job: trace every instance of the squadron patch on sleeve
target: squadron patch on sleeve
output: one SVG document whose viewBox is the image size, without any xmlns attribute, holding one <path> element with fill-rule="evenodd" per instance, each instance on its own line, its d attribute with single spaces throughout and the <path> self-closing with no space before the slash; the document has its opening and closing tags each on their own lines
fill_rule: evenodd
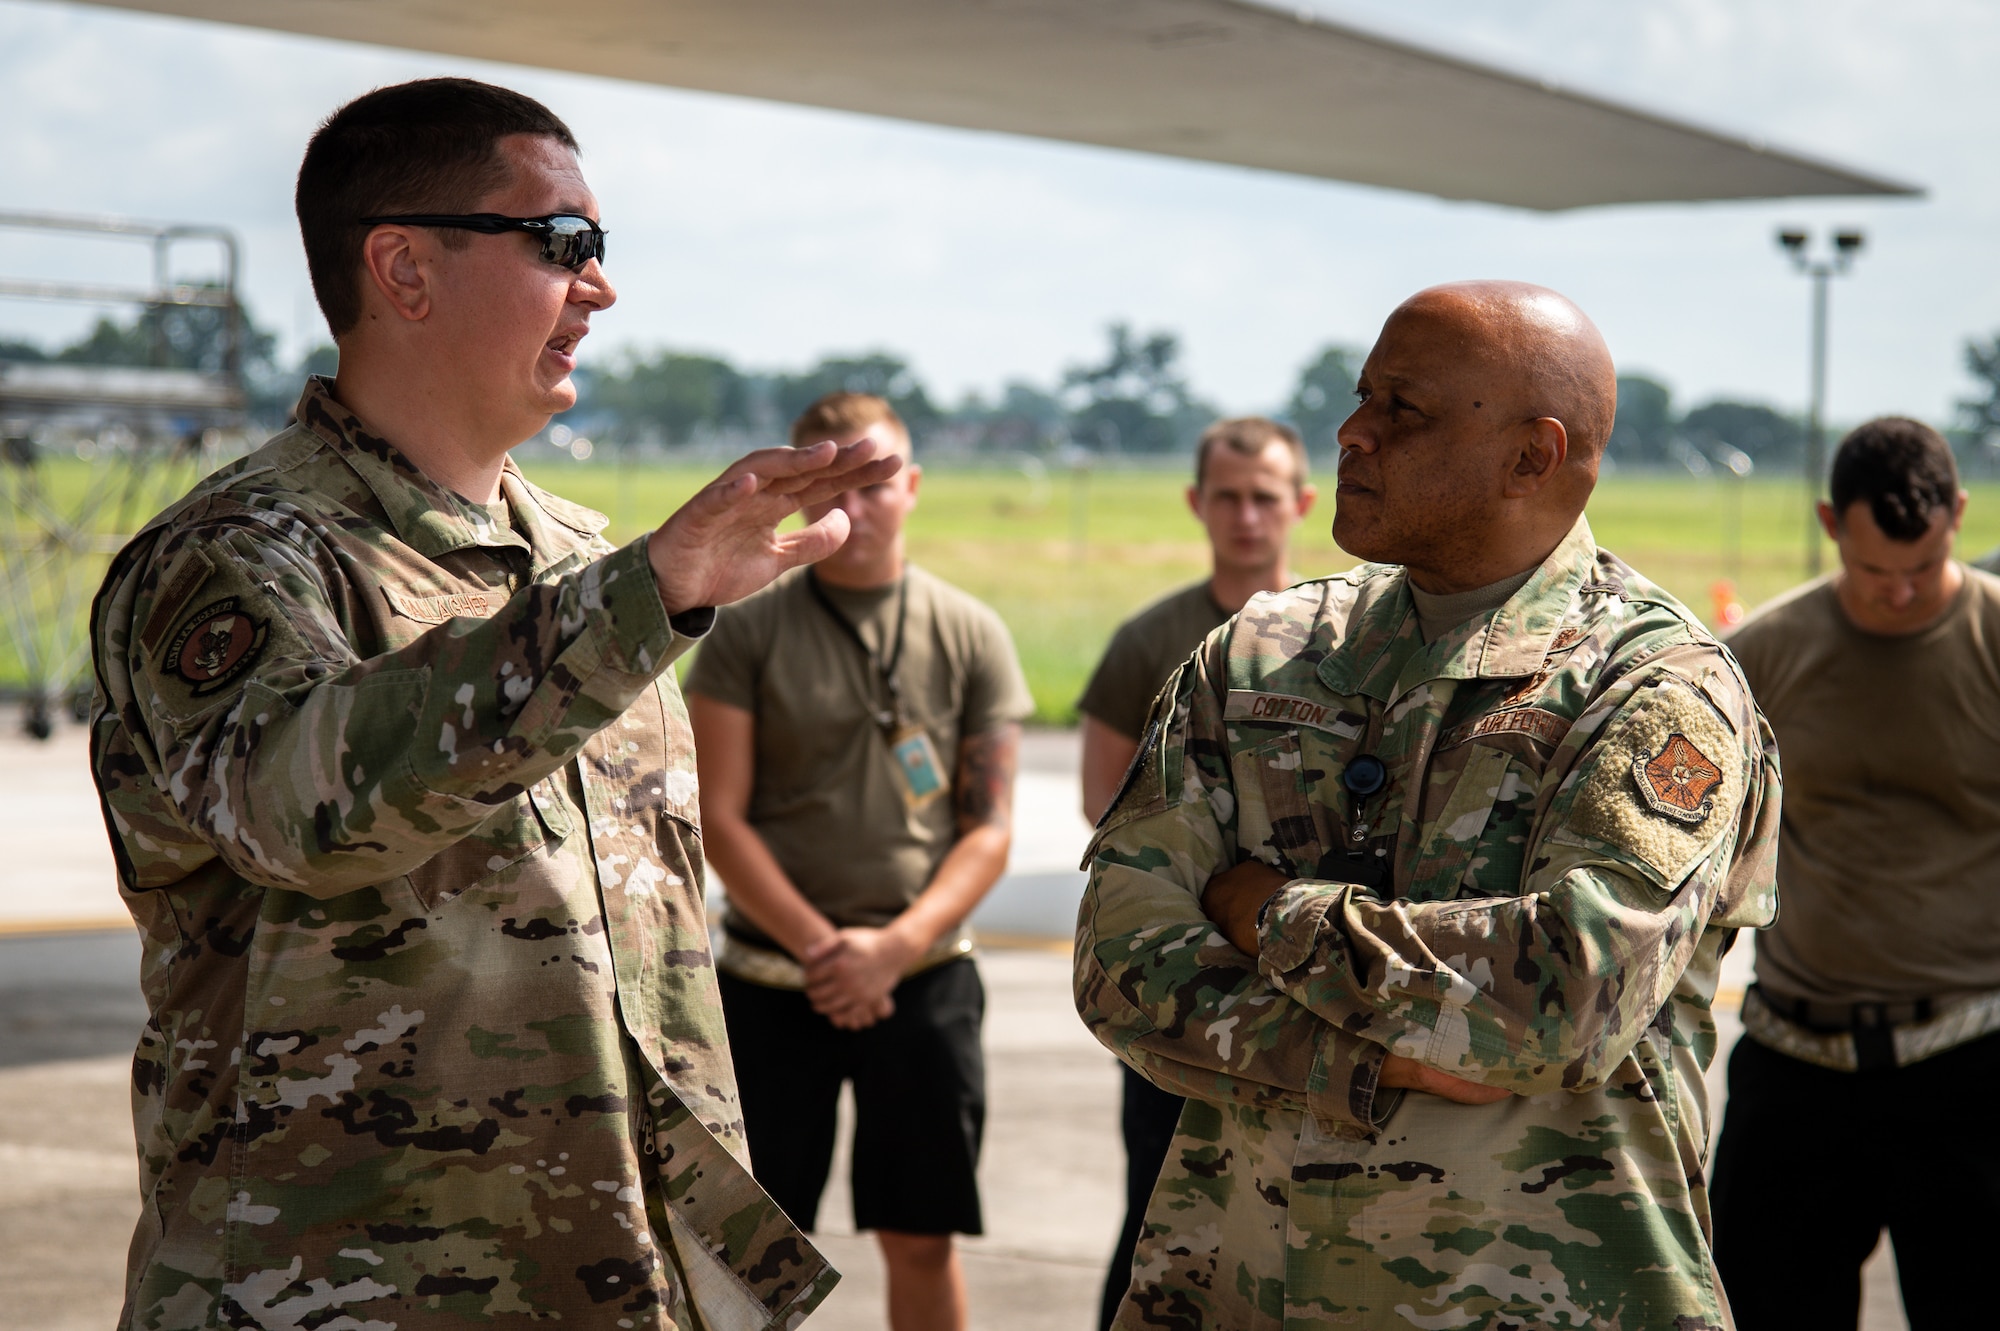
<svg viewBox="0 0 2000 1331">
<path fill-rule="evenodd" d="M 1645 803 L 1653 812 L 1694 826 L 1706 820 L 1713 811 L 1712 790 L 1724 780 L 1721 770 L 1681 733 L 1673 733 L 1658 752 L 1649 757 L 1642 755 L 1633 759 L 1631 770 Z"/>
<path fill-rule="evenodd" d="M 1671 677 L 1643 690 L 1612 719 L 1579 769 L 1579 776 L 1550 836 L 1555 840 L 1616 851 L 1664 888 L 1673 888 L 1693 865 L 1711 852 L 1718 836 L 1727 832 L 1748 788 L 1742 744 L 1707 698 L 1682 679 Z"/>
<path fill-rule="evenodd" d="M 202 697 L 218 691 L 254 664 L 266 643 L 269 625 L 237 610 L 237 597 L 225 597 L 200 609 L 181 625 L 170 641 L 163 662 L 164 668 L 189 686 L 193 696 Z"/>
</svg>

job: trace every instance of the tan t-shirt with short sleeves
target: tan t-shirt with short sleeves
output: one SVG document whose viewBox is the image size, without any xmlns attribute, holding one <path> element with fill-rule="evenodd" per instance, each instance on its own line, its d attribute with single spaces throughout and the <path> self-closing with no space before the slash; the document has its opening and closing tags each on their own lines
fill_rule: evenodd
<svg viewBox="0 0 2000 1331">
<path fill-rule="evenodd" d="M 1211 631 L 1231 618 L 1215 601 L 1207 579 L 1173 593 L 1146 607 L 1118 628 L 1078 703 L 1079 711 L 1135 741 L 1140 740 L 1154 697 Z"/>
<path fill-rule="evenodd" d="M 816 598 L 801 568 L 738 604 L 723 608 L 688 674 L 687 690 L 752 713 L 756 720 L 753 786 L 747 818 L 797 888 L 838 927 L 888 924 L 921 893 L 957 837 L 955 804 L 949 794 L 912 805 L 877 714 L 890 701 L 876 667 Z M 1034 707 L 1007 629 L 990 607 L 913 565 L 907 571 L 908 600 L 899 668 L 904 717 L 928 734 L 946 782 L 955 781 L 960 740 L 1027 718 Z M 825 586 L 821 589 L 880 659 L 894 650 L 899 596 L 896 586 L 860 592 Z M 730 934 L 767 947 L 773 943 L 738 911 L 724 917 Z"/>
<path fill-rule="evenodd" d="M 1784 997 L 1833 1004 L 1941 999 L 2000 990 L 2000 673 L 2000 578 L 1969 568 L 1962 591 L 1940 621 L 1915 635 L 1888 637 L 1861 632 L 1846 619 L 1829 579 L 1813 582 L 1759 609 L 1726 639 L 1777 739 L 1784 776 L 1777 922 L 1756 936 L 1759 984 Z"/>
</svg>

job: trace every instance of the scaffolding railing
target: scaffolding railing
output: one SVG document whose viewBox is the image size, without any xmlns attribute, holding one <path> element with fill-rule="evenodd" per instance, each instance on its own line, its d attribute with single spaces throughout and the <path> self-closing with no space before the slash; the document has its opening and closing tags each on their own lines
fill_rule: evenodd
<svg viewBox="0 0 2000 1331">
<path fill-rule="evenodd" d="M 137 285 L 0 275 L 0 298 L 135 309 L 148 314 L 147 365 L 109 365 L 39 360 L 0 360 L 0 690 L 21 696 L 27 731 L 45 739 L 66 710 L 81 720 L 90 699 L 88 609 L 108 559 L 150 516 L 248 441 L 244 371 L 244 322 L 237 294 L 241 245 L 223 227 L 0 211 L 0 228 L 55 232 L 148 244 L 152 251 L 152 284 Z M 203 366 L 175 365 L 163 315 L 175 309 L 214 309 L 222 315 Z M 222 250 L 222 271 L 214 281 L 174 281 L 176 247 L 190 242 L 211 243 Z"/>
</svg>

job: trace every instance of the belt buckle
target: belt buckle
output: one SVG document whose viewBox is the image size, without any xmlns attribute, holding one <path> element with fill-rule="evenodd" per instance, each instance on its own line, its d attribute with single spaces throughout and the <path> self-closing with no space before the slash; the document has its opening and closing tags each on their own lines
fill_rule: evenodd
<svg viewBox="0 0 2000 1331">
<path fill-rule="evenodd" d="M 1878 1002 L 1863 1002 L 1852 1005 L 1852 1038 L 1856 1054 L 1857 1072 L 1867 1072 L 1892 1069 L 1898 1066 L 1893 1034 L 1894 1028 L 1889 1019 L 1890 1004 Z"/>
</svg>

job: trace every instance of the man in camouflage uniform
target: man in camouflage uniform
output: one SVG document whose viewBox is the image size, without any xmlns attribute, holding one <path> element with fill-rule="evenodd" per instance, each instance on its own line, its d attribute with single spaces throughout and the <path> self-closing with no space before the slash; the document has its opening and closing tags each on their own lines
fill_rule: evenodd
<svg viewBox="0 0 2000 1331">
<path fill-rule="evenodd" d="M 1101 1040 L 1155 1083 L 1191 1097 L 1150 1207 L 1118 1326 L 1248 1331 L 1253 1328 L 1705 1328 L 1728 1325 L 1709 1250 L 1702 1172 L 1710 1119 L 1702 1079 L 1717 1044 L 1709 1007 L 1734 929 L 1769 922 L 1775 907 L 1769 864 L 1779 802 L 1774 749 L 1733 663 L 1684 608 L 1596 544 L 1582 515 L 1615 406 L 1614 367 L 1595 329 L 1567 300 L 1538 288 L 1483 282 L 1423 291 L 1393 314 L 1362 372 L 1359 408 L 1343 428 L 1335 538 L 1373 564 L 1252 601 L 1184 666 L 1158 702 L 1141 755 L 1093 842 L 1076 955 L 1078 1009 Z"/>
<path fill-rule="evenodd" d="M 714 620 L 711 608 L 839 545 L 839 521 L 779 537 L 775 525 L 801 505 L 893 472 L 869 447 L 752 453 L 649 536 L 617 549 L 601 536 L 605 518 L 529 486 L 506 453 L 574 401 L 572 354 L 592 314 L 614 300 L 569 131 L 529 98 L 464 80 L 434 80 L 374 92 L 343 109 L 316 135 L 299 177 L 299 213 L 316 287 L 342 350 L 338 380 L 308 383 L 293 426 L 162 513 L 115 560 L 94 609 L 93 763 L 127 903 L 142 931 L 150 1017 L 133 1067 L 144 1211 L 133 1240 L 123 1328 L 388 1328 L 562 1320 L 584 1328 L 794 1326 L 838 1277 L 750 1177 L 703 912 L 695 766 L 686 715 L 670 666 Z M 456 209 L 528 219 L 534 226 L 466 236 Z"/>
</svg>

